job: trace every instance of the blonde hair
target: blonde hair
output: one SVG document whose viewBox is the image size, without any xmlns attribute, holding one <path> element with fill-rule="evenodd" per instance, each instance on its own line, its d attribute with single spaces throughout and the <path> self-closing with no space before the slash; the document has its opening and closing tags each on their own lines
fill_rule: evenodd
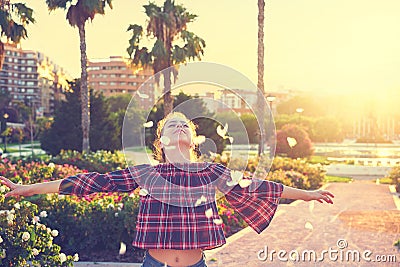
<svg viewBox="0 0 400 267">
<path fill-rule="evenodd" d="M 154 148 L 153 152 L 155 160 L 159 161 L 160 162 L 165 163 L 165 155 L 164 150 L 161 146 L 161 139 L 160 141 L 163 131 L 163 129 L 168 120 L 175 118 L 179 118 L 185 120 L 191 131 L 192 136 L 192 141 L 197 137 L 196 130 L 197 126 L 182 113 L 180 112 L 172 112 L 158 122 L 156 132 L 156 138 L 154 142 L 153 143 L 153 148 Z M 190 151 L 190 159 L 194 161 L 198 159 L 197 146 L 196 144 L 195 147 L 191 148 Z"/>
</svg>

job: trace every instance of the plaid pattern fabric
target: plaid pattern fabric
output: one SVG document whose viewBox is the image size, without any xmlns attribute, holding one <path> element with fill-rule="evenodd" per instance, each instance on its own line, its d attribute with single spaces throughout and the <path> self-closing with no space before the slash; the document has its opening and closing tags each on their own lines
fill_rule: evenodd
<svg viewBox="0 0 400 267">
<path fill-rule="evenodd" d="M 276 211 L 283 189 L 283 185 L 269 181 L 253 179 L 250 186 L 242 188 L 239 184 L 229 186 L 229 181 L 232 181 L 231 171 L 221 164 L 207 163 L 183 163 L 179 164 L 163 163 L 155 166 L 147 165 L 139 165 L 105 174 L 93 173 L 80 174 L 66 178 L 61 182 L 59 194 L 73 194 L 81 196 L 97 192 L 129 192 L 138 187 L 146 190 L 141 194 L 138 218 L 133 246 L 148 249 L 152 248 L 169 249 L 194 249 L 198 248 L 209 249 L 220 246 L 226 242 L 222 227 L 218 221 L 219 217 L 216 202 L 216 188 L 224 193 L 228 202 L 257 233 L 261 233 L 270 223 Z"/>
</svg>

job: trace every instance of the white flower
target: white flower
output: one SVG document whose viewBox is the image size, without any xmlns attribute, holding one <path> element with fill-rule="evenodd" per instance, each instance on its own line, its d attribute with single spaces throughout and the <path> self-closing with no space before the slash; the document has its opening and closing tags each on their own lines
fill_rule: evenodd
<svg viewBox="0 0 400 267">
<path fill-rule="evenodd" d="M 122 209 L 124 205 L 123 203 L 118 203 L 118 209 L 121 210 L 122 210 Z"/>
<path fill-rule="evenodd" d="M 107 208 L 110 208 L 114 209 L 114 205 L 110 203 L 110 204 L 107 205 Z"/>
<path fill-rule="evenodd" d="M 30 234 L 27 232 L 23 232 L 22 236 L 22 240 L 26 242 L 27 241 L 30 239 Z"/>
<path fill-rule="evenodd" d="M 77 252 L 75 255 L 74 253 L 73 260 L 74 261 L 76 262 L 79 261 L 79 256 Z"/>
<path fill-rule="evenodd" d="M 58 230 L 52 230 L 51 233 L 52 236 L 54 237 L 58 236 L 59 233 Z"/>
<path fill-rule="evenodd" d="M 0 253 L 0 258 L 2 259 L 6 258 L 6 251 L 4 248 Z"/>
<path fill-rule="evenodd" d="M 55 164 L 51 162 L 48 164 L 48 167 L 53 168 L 55 168 Z"/>
<path fill-rule="evenodd" d="M 10 212 L 9 214 L 8 212 L 7 219 L 6 217 L 7 221 L 11 221 L 12 222 L 14 220 L 15 216 L 14 214 Z"/>
<path fill-rule="evenodd" d="M 62 263 L 66 261 L 67 259 L 66 255 L 64 253 L 60 253 L 59 255 L 60 259 L 61 264 Z"/>
<path fill-rule="evenodd" d="M 0 245 L 3 241 L 3 240 L 1 236 L 0 237 Z"/>
<path fill-rule="evenodd" d="M 117 212 L 114 214 L 116 218 L 117 216 L 118 218 L 118 212 Z"/>
<path fill-rule="evenodd" d="M 18 209 L 22 208 L 21 207 L 19 203 L 15 203 L 14 206 L 14 208 Z"/>
<path fill-rule="evenodd" d="M 47 217 L 47 211 L 41 211 L 39 215 L 41 217 Z"/>
<path fill-rule="evenodd" d="M 213 215 L 213 213 L 212 208 L 210 208 L 205 211 L 205 215 L 207 218 L 211 218 Z"/>
<path fill-rule="evenodd" d="M 44 230 L 48 229 L 47 228 L 45 225 L 41 225 L 41 229 Z"/>
<path fill-rule="evenodd" d="M 34 216 L 32 219 L 32 224 L 35 224 L 39 222 L 40 220 L 41 219 L 37 216 Z"/>
<path fill-rule="evenodd" d="M 51 228 L 47 228 L 47 233 L 50 234 L 51 234 L 51 230 L 52 232 Z"/>
<path fill-rule="evenodd" d="M 39 251 L 35 248 L 32 249 L 32 253 L 35 257 L 36 256 L 39 254 Z"/>
<path fill-rule="evenodd" d="M 119 253 L 120 255 L 124 255 L 126 252 L 126 245 L 122 242 L 121 241 Z"/>
<path fill-rule="evenodd" d="M 4 193 L 6 191 L 6 187 L 4 186 L 0 186 L 0 193 Z"/>
</svg>

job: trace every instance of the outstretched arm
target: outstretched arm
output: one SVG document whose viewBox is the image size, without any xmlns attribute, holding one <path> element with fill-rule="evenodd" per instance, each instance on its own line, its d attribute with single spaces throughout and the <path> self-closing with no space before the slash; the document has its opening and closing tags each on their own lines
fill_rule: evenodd
<svg viewBox="0 0 400 267">
<path fill-rule="evenodd" d="M 58 193 L 59 187 L 61 183 L 62 180 L 58 180 L 54 181 L 40 183 L 28 185 L 24 185 L 16 184 L 12 182 L 8 179 L 2 176 L 0 176 L 0 182 L 12 190 L 5 194 L 5 197 L 9 197 L 14 196 L 14 197 L 23 196 L 31 196 L 37 194 Z"/>
<path fill-rule="evenodd" d="M 333 204 L 333 200 L 334 196 L 331 192 L 324 190 L 313 190 L 309 191 L 295 188 L 287 186 L 284 186 L 283 191 L 281 197 L 283 198 L 292 199 L 296 199 L 307 201 L 316 200 L 322 203 L 324 201 L 327 203 Z"/>
</svg>

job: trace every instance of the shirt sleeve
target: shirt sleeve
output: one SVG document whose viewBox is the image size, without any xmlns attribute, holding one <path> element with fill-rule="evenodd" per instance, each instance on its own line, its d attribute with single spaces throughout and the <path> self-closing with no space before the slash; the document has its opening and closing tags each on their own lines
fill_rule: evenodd
<svg viewBox="0 0 400 267">
<path fill-rule="evenodd" d="M 125 169 L 102 174 L 95 172 L 86 173 L 80 174 L 63 179 L 59 187 L 59 194 L 72 195 L 83 196 L 98 192 L 128 192 L 132 191 L 139 186 L 135 180 L 136 168 L 134 167 L 130 167 Z"/>
<path fill-rule="evenodd" d="M 242 185 L 247 183 L 237 184 L 233 186 L 226 186 L 227 182 L 232 180 L 229 169 L 218 164 L 217 168 L 219 169 L 214 172 L 219 174 L 218 188 L 225 194 L 226 199 L 239 214 L 247 224 L 259 234 L 268 227 L 274 216 L 278 206 L 283 190 L 283 185 L 275 182 L 247 177 L 242 178 L 252 183 L 247 186 L 242 187 Z"/>
</svg>

